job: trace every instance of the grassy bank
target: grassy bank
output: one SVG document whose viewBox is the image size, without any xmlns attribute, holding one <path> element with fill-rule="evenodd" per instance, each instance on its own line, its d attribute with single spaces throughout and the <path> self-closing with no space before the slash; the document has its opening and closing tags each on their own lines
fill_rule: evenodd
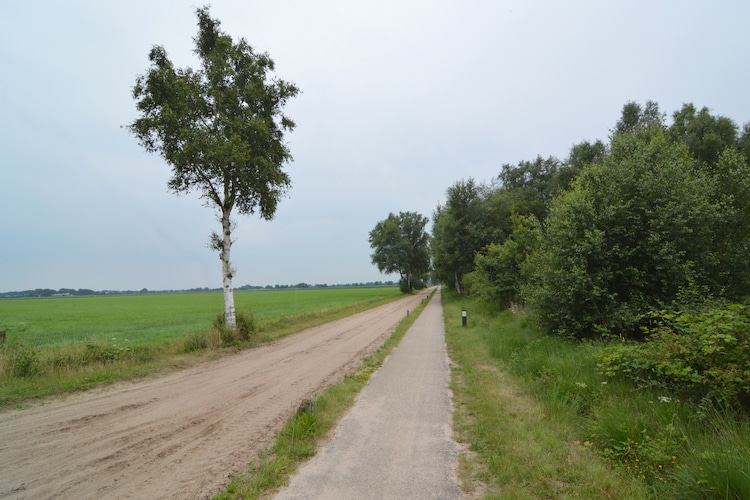
<svg viewBox="0 0 750 500">
<path fill-rule="evenodd" d="M 220 356 L 228 349 L 246 348 L 398 299 L 401 295 L 397 287 L 237 292 L 236 308 L 253 319 L 257 331 L 246 343 L 230 342 L 212 324 L 222 312 L 222 294 L 210 293 L 35 299 L 12 299 L 0 301 L 0 329 L 7 332 L 6 342 L 0 346 L 0 408 L 11 406 L 27 399 L 68 392 L 185 366 Z"/>
<path fill-rule="evenodd" d="M 605 377 L 596 370 L 597 352 L 603 347 L 595 343 L 574 343 L 540 334 L 523 314 L 497 310 L 465 298 L 443 292 L 448 345 L 454 363 L 455 423 L 457 433 L 469 449 L 462 461 L 461 472 L 465 485 L 490 498 L 750 498 L 750 427 L 741 416 L 688 405 L 672 394 L 635 389 L 627 380 Z M 468 310 L 468 327 L 461 327 L 461 309 Z"/>
<path fill-rule="evenodd" d="M 398 344 L 424 308 L 427 299 L 414 312 L 402 320 L 389 338 L 377 351 L 365 358 L 356 372 L 347 376 L 340 382 L 326 389 L 315 400 L 305 401 L 277 435 L 275 443 L 271 448 L 261 453 L 258 460 L 250 464 L 247 469 L 233 475 L 231 482 L 223 493 L 215 497 L 215 500 L 252 499 L 271 495 L 287 482 L 301 464 L 313 455 L 321 440 L 334 429 L 340 419 L 353 404 L 356 397 L 385 359 Z"/>
</svg>

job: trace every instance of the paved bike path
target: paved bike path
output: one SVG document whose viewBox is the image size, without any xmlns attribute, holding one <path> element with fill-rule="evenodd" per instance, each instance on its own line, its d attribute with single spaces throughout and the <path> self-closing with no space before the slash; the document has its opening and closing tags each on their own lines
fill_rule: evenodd
<svg viewBox="0 0 750 500">
<path fill-rule="evenodd" d="M 450 374 L 445 343 L 441 301 L 439 289 L 397 347 L 358 397 L 352 409 L 342 420 L 336 429 L 331 442 L 324 446 L 312 460 L 302 466 L 286 488 L 279 492 L 276 499 L 446 499 L 461 498 L 456 479 L 458 447 L 451 439 L 451 396 L 449 388 Z"/>
</svg>

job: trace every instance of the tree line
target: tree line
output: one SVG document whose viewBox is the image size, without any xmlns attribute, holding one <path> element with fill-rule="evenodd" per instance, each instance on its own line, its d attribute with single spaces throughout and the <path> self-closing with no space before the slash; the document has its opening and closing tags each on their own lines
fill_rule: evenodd
<svg viewBox="0 0 750 500">
<path fill-rule="evenodd" d="M 649 355 L 658 350 L 663 354 L 644 364 L 644 351 L 611 351 L 608 363 L 639 377 L 666 384 L 690 385 L 703 395 L 710 394 L 733 403 L 750 404 L 750 311 L 740 306 L 750 298 L 750 135 L 750 123 L 740 127 L 730 119 L 688 103 L 673 113 L 670 124 L 656 102 L 626 103 L 607 140 L 574 144 L 567 158 L 542 157 L 501 166 L 499 175 L 486 184 L 471 179 L 458 181 L 446 190 L 446 201 L 434 210 L 429 241 L 432 279 L 462 294 L 470 294 L 503 308 L 522 304 L 547 333 L 577 339 L 619 339 L 646 340 Z M 380 231 L 377 226 L 370 237 L 380 269 Z M 732 394 L 716 394 L 722 384 L 737 388 Z M 723 326 L 711 329 L 712 319 L 722 318 Z M 722 381 L 708 380 L 723 369 Z M 715 353 L 707 360 L 705 351 Z"/>
</svg>

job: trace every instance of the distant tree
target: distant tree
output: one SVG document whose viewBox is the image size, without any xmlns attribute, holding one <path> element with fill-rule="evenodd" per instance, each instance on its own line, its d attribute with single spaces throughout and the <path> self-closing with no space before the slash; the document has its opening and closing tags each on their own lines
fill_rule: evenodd
<svg viewBox="0 0 750 500">
<path fill-rule="evenodd" d="M 267 53 L 256 53 L 243 37 L 235 44 L 229 36 L 220 30 L 220 22 L 210 17 L 208 7 L 197 8 L 198 28 L 194 51 L 202 66 L 197 70 L 175 68 L 163 47 L 155 46 L 148 55 L 151 65 L 147 73 L 137 78 L 132 94 L 140 116 L 127 127 L 147 151 L 158 153 L 172 168 L 172 176 L 168 183 L 169 189 L 178 194 L 198 190 L 208 205 L 217 210 L 222 229 L 221 234 L 213 232 L 210 239 L 210 247 L 218 251 L 222 266 L 225 323 L 228 328 L 236 329 L 232 280 L 234 272 L 230 259 L 233 226 L 231 217 L 234 210 L 243 215 L 258 213 L 262 219 L 272 220 L 279 200 L 290 188 L 290 179 L 282 167 L 292 157 L 283 140 L 284 132 L 294 129 L 294 122 L 282 114 L 282 107 L 299 92 L 295 85 L 268 76 L 274 69 L 274 63 Z"/>
<path fill-rule="evenodd" d="M 371 256 L 373 264 L 377 266 L 379 271 L 385 273 L 399 273 L 401 280 L 402 290 L 407 293 L 411 293 L 414 289 L 422 287 L 430 270 L 430 261 L 429 236 L 424 229 L 429 219 L 415 212 L 400 212 L 398 216 L 391 213 L 385 220 L 378 222 L 369 235 L 369 243 L 374 252 Z"/>
</svg>

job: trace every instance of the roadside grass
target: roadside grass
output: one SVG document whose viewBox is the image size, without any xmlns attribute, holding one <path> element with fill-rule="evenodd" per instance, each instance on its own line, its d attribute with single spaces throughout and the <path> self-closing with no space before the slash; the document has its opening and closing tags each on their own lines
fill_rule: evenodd
<svg viewBox="0 0 750 500">
<path fill-rule="evenodd" d="M 0 330 L 7 330 L 7 339 L 0 347 L 0 409 L 21 404 L 26 400 L 91 388 L 96 386 L 186 367 L 233 352 L 267 342 L 395 300 L 402 296 L 397 287 L 241 292 L 237 294 L 237 311 L 254 324 L 254 333 L 241 340 L 229 336 L 214 324 L 222 315 L 221 293 L 210 293 L 39 299 L 12 299 L 0 301 Z"/>
<path fill-rule="evenodd" d="M 604 344 L 574 342 L 541 334 L 522 312 L 501 311 L 444 290 L 443 295 L 448 347 L 454 366 L 455 431 L 468 449 L 462 458 L 461 473 L 465 488 L 488 498 L 705 498 L 750 499 L 750 423 L 744 415 L 684 403 L 674 394 L 636 388 L 624 378 L 608 378 L 597 371 L 597 355 Z M 469 311 L 469 326 L 461 327 L 461 308 Z"/>
<path fill-rule="evenodd" d="M 304 400 L 295 413 L 277 434 L 275 443 L 268 449 L 261 452 L 256 460 L 248 465 L 246 469 L 233 475 L 230 483 L 224 492 L 214 497 L 214 500 L 249 499 L 267 498 L 285 485 L 301 464 L 313 456 L 317 448 L 335 427 L 344 414 L 354 403 L 356 397 L 368 382 L 372 374 L 379 369 L 386 358 L 398 344 L 422 311 L 429 299 L 425 299 L 413 312 L 402 320 L 391 335 L 379 349 L 363 359 L 362 363 L 356 371 L 344 377 L 340 382 L 327 388 L 313 400 Z"/>
<path fill-rule="evenodd" d="M 647 490 L 641 482 L 615 470 L 595 451 L 587 433 L 578 424 L 575 398 L 563 396 L 559 390 L 552 389 L 549 395 L 543 395 L 527 381 L 515 374 L 512 366 L 520 352 L 531 346 L 543 344 L 545 339 L 510 312 L 496 312 L 481 304 L 445 291 L 443 297 L 446 336 L 450 357 L 453 362 L 454 428 L 455 437 L 465 446 L 465 452 L 461 454 L 459 471 L 464 490 L 473 497 L 526 499 L 549 498 L 604 498 L 631 499 L 648 498 Z M 547 349 L 531 362 L 529 370 L 546 373 L 553 369 L 546 363 Z M 577 361 L 570 365 L 571 384 L 582 380 Z M 463 327 L 460 320 L 462 308 L 468 311 L 467 326 Z"/>
</svg>

